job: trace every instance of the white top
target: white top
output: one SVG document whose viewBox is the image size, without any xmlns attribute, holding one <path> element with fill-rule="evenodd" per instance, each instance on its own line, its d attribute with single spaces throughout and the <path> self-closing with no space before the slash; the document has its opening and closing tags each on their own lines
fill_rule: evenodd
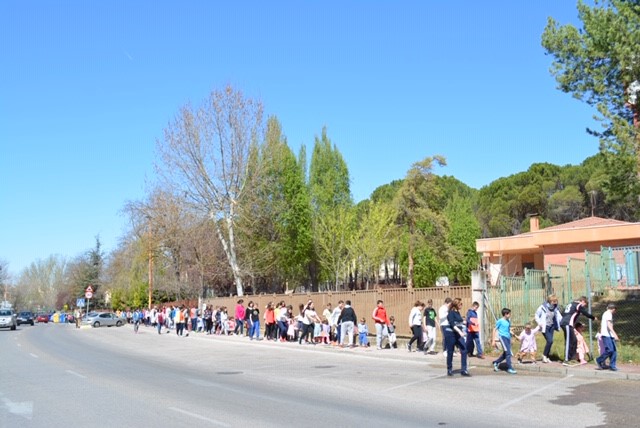
<svg viewBox="0 0 640 428">
<path fill-rule="evenodd" d="M 448 304 L 444 304 L 439 308 L 438 312 L 439 322 L 440 326 L 449 326 L 448 315 L 449 310 L 449 306 Z"/>
<path fill-rule="evenodd" d="M 414 306 L 411 311 L 409 315 L 409 325 L 412 326 L 421 326 L 422 322 L 422 312 L 419 306 Z"/>
<path fill-rule="evenodd" d="M 309 308 L 305 310 L 304 315 L 302 318 L 302 323 L 306 325 L 309 325 L 313 323 L 315 318 L 317 317 L 317 312 L 316 314 L 315 310 Z"/>
<path fill-rule="evenodd" d="M 611 335 L 608 328 L 608 321 L 613 322 L 613 315 L 611 311 L 610 310 L 606 310 L 603 314 L 601 321 L 601 327 L 600 332 L 601 336 L 610 337 L 611 337 Z"/>
</svg>

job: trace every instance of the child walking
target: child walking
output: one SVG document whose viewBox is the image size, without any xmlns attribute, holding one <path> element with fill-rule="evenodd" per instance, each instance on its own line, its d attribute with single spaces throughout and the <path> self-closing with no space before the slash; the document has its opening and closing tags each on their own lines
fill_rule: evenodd
<svg viewBox="0 0 640 428">
<path fill-rule="evenodd" d="M 506 361 L 507 367 L 507 372 L 511 374 L 516 374 L 517 372 L 512 368 L 511 359 L 512 354 L 511 349 L 511 338 L 514 334 L 511 328 L 511 324 L 510 320 L 511 314 L 511 310 L 507 308 L 503 308 L 501 312 L 503 317 L 497 321 L 494 331 L 494 336 L 497 335 L 503 349 L 503 353 L 498 359 L 493 362 L 494 371 L 499 372 L 499 365 L 502 361 Z"/>
<path fill-rule="evenodd" d="M 368 328 L 366 324 L 366 320 L 363 316 L 363 318 L 361 318 L 360 323 L 357 325 L 359 341 L 359 345 L 368 347 L 369 346 L 368 337 Z"/>
<path fill-rule="evenodd" d="M 396 333 L 395 320 L 394 316 L 390 316 L 389 319 L 388 331 L 389 335 L 389 347 L 392 348 L 397 348 L 397 338 Z"/>
<path fill-rule="evenodd" d="M 529 356 L 529 362 L 536 364 L 536 359 L 537 345 L 535 336 L 541 329 L 539 325 L 536 328 L 532 329 L 530 324 L 526 324 L 524 329 L 521 333 L 518 339 L 521 343 L 520 352 L 517 353 L 517 359 L 519 363 L 522 363 L 525 357 Z"/>
<path fill-rule="evenodd" d="M 577 342 L 577 346 L 576 351 L 578 356 L 578 360 L 580 365 L 584 365 L 588 362 L 585 358 L 590 352 L 588 345 L 587 345 L 582 333 L 586 327 L 581 323 L 577 322 L 575 326 L 575 331 Z"/>
</svg>

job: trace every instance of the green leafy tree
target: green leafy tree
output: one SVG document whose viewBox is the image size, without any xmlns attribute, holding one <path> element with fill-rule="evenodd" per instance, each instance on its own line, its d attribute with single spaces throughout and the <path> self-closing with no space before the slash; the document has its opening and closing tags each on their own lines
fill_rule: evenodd
<svg viewBox="0 0 640 428">
<path fill-rule="evenodd" d="M 309 265 L 309 271 L 313 290 L 317 290 L 319 280 L 323 276 L 327 279 L 338 281 L 342 269 L 338 257 L 348 258 L 348 244 L 351 240 L 348 234 L 353 230 L 351 222 L 353 215 L 351 211 L 352 205 L 347 164 L 338 150 L 327 137 L 326 128 L 323 128 L 321 138 L 316 137 L 312 154 L 309 175 L 309 185 L 313 215 L 312 223 L 314 243 L 311 261 Z M 329 236 L 336 232 L 338 236 Z"/>
<path fill-rule="evenodd" d="M 310 258 L 313 241 L 311 226 L 311 209 L 309 192 L 305 182 L 303 167 L 298 162 L 282 134 L 281 126 L 277 118 L 271 117 L 267 123 L 266 139 L 255 161 L 259 163 L 260 178 L 255 180 L 257 188 L 251 194 L 252 202 L 243 204 L 250 210 L 242 216 L 239 226 L 245 238 L 243 248 L 251 262 L 253 274 L 263 277 L 266 281 L 276 283 L 276 289 L 290 281 L 300 283 L 305 275 Z"/>
<path fill-rule="evenodd" d="M 414 288 L 414 278 L 415 256 L 417 249 L 424 247 L 437 254 L 444 260 L 449 260 L 452 255 L 452 250 L 446 239 L 448 228 L 446 219 L 442 213 L 443 206 L 438 203 L 442 201 L 441 190 L 437 183 L 436 177 L 432 172 L 434 164 L 441 166 L 447 165 L 443 156 L 434 156 L 415 163 L 408 172 L 396 196 L 395 203 L 398 215 L 397 222 L 406 231 L 407 275 L 407 288 Z"/>
<path fill-rule="evenodd" d="M 590 5 L 580 1 L 577 6 L 582 28 L 570 24 L 562 25 L 550 17 L 542 37 L 542 43 L 548 54 L 554 57 L 552 71 L 562 91 L 570 93 L 576 98 L 596 107 L 604 129 L 588 131 L 601 139 L 601 149 L 607 156 L 607 162 L 611 173 L 606 183 L 608 201 L 619 206 L 619 214 L 625 217 L 632 218 L 637 216 L 637 204 L 640 187 L 638 179 L 640 160 L 640 55 L 638 48 L 640 41 L 640 2 L 625 0 L 599 0 Z"/>
<path fill-rule="evenodd" d="M 471 271 L 477 269 L 479 262 L 479 258 L 476 249 L 476 239 L 481 238 L 481 228 L 473 210 L 473 205 L 471 197 L 463 197 L 458 193 L 454 193 L 449 200 L 444 210 L 444 214 L 447 219 L 449 226 L 449 232 L 447 236 L 447 240 L 456 251 L 457 255 L 449 266 L 449 276 L 463 284 L 470 284 L 471 277 Z"/>
</svg>

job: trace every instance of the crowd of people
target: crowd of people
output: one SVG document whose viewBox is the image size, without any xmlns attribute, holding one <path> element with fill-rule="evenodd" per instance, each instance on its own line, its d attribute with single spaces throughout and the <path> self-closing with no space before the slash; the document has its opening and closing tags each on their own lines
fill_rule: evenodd
<svg viewBox="0 0 640 428">
<path fill-rule="evenodd" d="M 370 347 L 367 317 L 358 318 L 350 300 L 340 300 L 335 308 L 329 302 L 320 314 L 311 300 L 299 305 L 295 313 L 292 305 L 286 305 L 284 301 L 267 303 L 262 316 L 255 302 L 249 301 L 246 306 L 241 298 L 231 314 L 226 306 L 207 306 L 202 311 L 196 307 L 175 306 L 123 312 L 118 314 L 137 327 L 142 323 L 156 328 L 158 333 L 175 331 L 178 336 L 189 336 L 190 331 L 210 335 L 243 335 L 252 340 L 266 340 L 304 344 L 330 344 L 342 347 Z M 512 339 L 518 340 L 521 345 L 515 359 L 522 363 L 537 363 L 536 334 L 543 334 L 546 343 L 542 355 L 541 363 L 549 363 L 555 331 L 562 330 L 565 338 L 563 365 L 586 364 L 590 352 L 583 335 L 584 325 L 576 320 L 581 316 L 594 320 L 598 319 L 587 311 L 587 300 L 584 296 L 572 302 L 561 312 L 556 295 L 550 295 L 537 310 L 535 316 L 535 328 L 527 323 L 519 335 L 515 335 L 511 323 L 511 309 L 503 308 L 493 330 L 493 342 L 500 355 L 492 364 L 496 372 L 504 361 L 508 373 L 517 374 L 512 364 Z M 474 301 L 463 317 L 462 299 L 447 297 L 436 312 L 431 299 L 426 302 L 416 301 L 408 316 L 408 322 L 412 335 L 407 344 L 408 352 L 418 351 L 435 356 L 439 330 L 442 337 L 443 353 L 446 357 L 448 376 L 453 376 L 453 357 L 459 354 L 461 362 L 460 374 L 464 377 L 470 376 L 467 361 L 469 357 L 485 358 L 480 338 L 479 303 Z M 598 340 L 600 355 L 596 360 L 598 369 L 617 370 L 616 360 L 617 355 L 616 344 L 618 337 L 613 327 L 613 316 L 616 310 L 615 304 L 609 304 L 603 315 Z M 388 315 L 383 301 L 379 299 L 371 315 L 374 328 L 376 349 L 397 348 L 395 318 Z"/>
</svg>

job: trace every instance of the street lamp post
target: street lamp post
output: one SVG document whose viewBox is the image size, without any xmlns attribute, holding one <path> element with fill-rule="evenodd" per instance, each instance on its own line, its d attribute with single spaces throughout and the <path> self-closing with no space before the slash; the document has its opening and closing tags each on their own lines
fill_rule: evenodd
<svg viewBox="0 0 640 428">
<path fill-rule="evenodd" d="M 150 216 L 147 216 L 148 224 L 148 246 L 149 244 L 148 251 L 148 280 L 149 284 L 148 291 L 148 309 L 151 310 L 152 306 L 152 296 L 154 275 L 153 274 L 153 254 L 152 241 L 151 220 Z"/>
</svg>

